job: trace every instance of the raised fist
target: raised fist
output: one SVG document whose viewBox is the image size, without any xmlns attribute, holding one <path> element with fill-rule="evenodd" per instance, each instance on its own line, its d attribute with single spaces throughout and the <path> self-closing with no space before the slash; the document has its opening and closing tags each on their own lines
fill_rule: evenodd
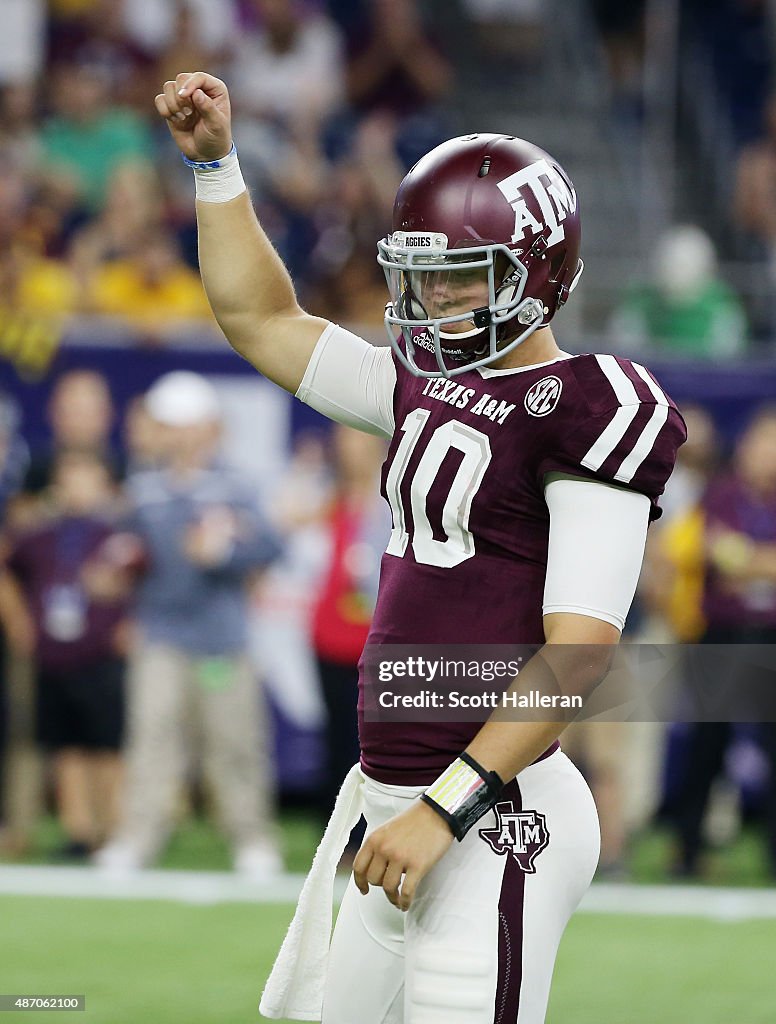
<svg viewBox="0 0 776 1024">
<path fill-rule="evenodd" d="M 221 159 L 230 151 L 232 145 L 230 104 L 228 91 L 224 82 L 204 72 L 180 73 L 174 81 L 165 82 L 162 93 L 155 97 L 155 105 L 158 112 L 166 121 L 172 137 L 183 154 L 189 159 L 199 161 L 209 161 Z"/>
</svg>

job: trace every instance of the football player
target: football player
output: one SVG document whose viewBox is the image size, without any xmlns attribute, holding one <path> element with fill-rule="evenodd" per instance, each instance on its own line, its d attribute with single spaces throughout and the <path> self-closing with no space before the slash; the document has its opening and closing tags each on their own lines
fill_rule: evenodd
<svg viewBox="0 0 776 1024">
<path fill-rule="evenodd" d="M 201 71 L 166 82 L 155 104 L 196 178 L 201 273 L 214 312 L 230 344 L 262 373 L 330 418 L 392 439 L 381 482 L 394 519 L 368 645 L 474 643 L 543 645 L 520 675 L 526 686 L 550 666 L 563 691 L 583 692 L 603 674 L 620 634 L 638 580 L 647 528 L 686 432 L 675 406 L 644 367 L 610 355 L 570 355 L 558 348 L 549 323 L 577 285 L 581 271 L 578 199 L 569 177 L 551 156 L 522 140 L 502 135 L 472 135 L 448 141 L 427 154 L 408 172 L 396 196 L 392 232 L 377 245 L 391 295 L 385 318 L 392 345 L 379 348 L 299 308 L 289 277 L 254 215 L 231 136 L 229 95 L 225 83 Z M 537 1024 L 544 1020 L 554 959 L 563 929 L 593 877 L 600 842 L 591 792 L 558 745 L 562 722 L 390 723 L 369 721 L 360 707 L 361 775 L 367 831 L 336 925 L 321 986 L 323 1024 Z M 272 1015 L 319 1019 L 291 997 Z"/>
</svg>

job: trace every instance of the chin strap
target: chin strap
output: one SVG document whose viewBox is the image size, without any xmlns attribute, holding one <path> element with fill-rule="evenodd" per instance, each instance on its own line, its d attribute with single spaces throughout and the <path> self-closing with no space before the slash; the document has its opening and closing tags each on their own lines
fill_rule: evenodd
<svg viewBox="0 0 776 1024">
<path fill-rule="evenodd" d="M 459 362 L 471 361 L 473 357 L 479 358 L 487 353 L 489 347 L 486 340 L 481 346 L 469 348 L 465 350 L 457 349 L 447 349 L 443 343 L 441 347 L 444 355 L 454 361 Z M 443 341 L 454 341 L 453 336 L 447 335 L 447 336 L 440 332 L 440 337 Z"/>
</svg>

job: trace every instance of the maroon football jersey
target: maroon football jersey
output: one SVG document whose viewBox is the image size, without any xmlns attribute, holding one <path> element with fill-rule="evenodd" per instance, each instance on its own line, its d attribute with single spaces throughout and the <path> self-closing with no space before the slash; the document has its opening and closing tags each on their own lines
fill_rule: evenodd
<svg viewBox="0 0 776 1024">
<path fill-rule="evenodd" d="M 643 492 L 652 502 L 651 519 L 661 515 L 657 504 L 686 433 L 679 410 L 642 366 L 614 356 L 585 354 L 516 370 L 475 369 L 452 379 L 415 377 L 394 357 L 397 379 L 394 397 L 395 431 L 383 469 L 382 492 L 392 509 L 393 529 L 382 563 L 378 599 L 367 644 L 543 644 L 542 606 L 548 549 L 549 515 L 543 493 L 545 476 L 553 471 L 603 481 Z M 362 765 L 368 776 L 389 784 L 425 785 L 431 783 L 474 737 L 481 723 L 389 723 L 364 720 L 363 678 L 359 706 Z M 433 355 L 416 349 L 420 368 L 434 368 Z"/>
</svg>

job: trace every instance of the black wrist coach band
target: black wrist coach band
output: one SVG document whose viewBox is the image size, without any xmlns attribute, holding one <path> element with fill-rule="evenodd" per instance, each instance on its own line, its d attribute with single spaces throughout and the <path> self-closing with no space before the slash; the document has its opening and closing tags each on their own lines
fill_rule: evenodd
<svg viewBox="0 0 776 1024">
<path fill-rule="evenodd" d="M 457 840 L 461 841 L 469 830 L 499 799 L 504 783 L 496 772 L 488 772 L 464 751 L 438 778 L 421 797 L 424 802 L 444 818 Z"/>
</svg>

